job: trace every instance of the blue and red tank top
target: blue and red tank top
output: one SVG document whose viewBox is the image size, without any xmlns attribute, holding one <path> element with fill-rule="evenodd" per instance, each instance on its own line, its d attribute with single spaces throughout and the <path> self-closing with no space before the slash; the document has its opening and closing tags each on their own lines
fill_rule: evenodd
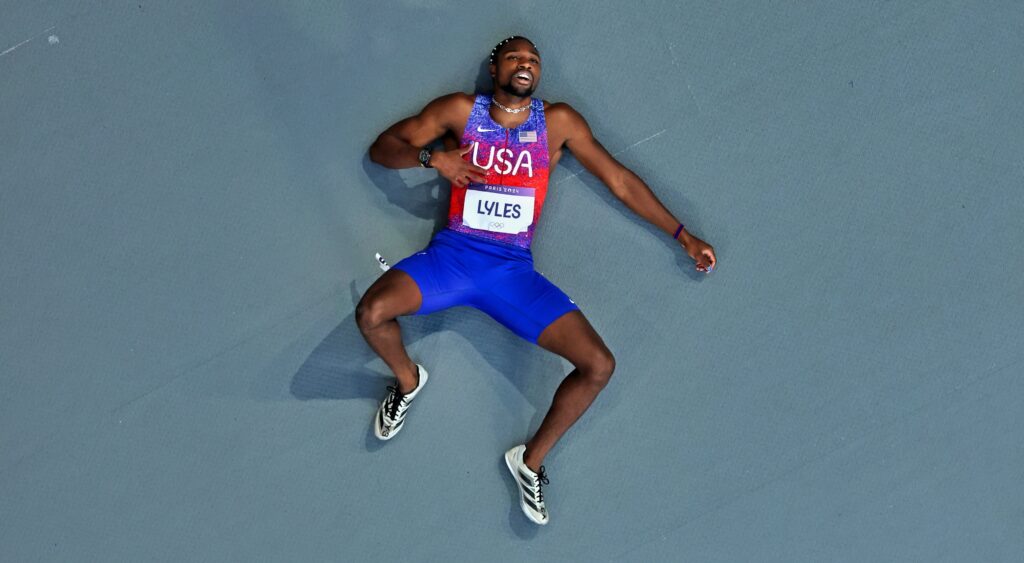
<svg viewBox="0 0 1024 563">
<path fill-rule="evenodd" d="M 460 147 L 473 146 L 464 158 L 486 170 L 484 183 L 471 182 L 466 187 L 452 186 L 450 202 L 448 228 L 460 233 L 529 249 L 547 192 L 549 173 L 549 158 L 546 127 L 542 100 L 534 98 L 531 102 L 530 113 L 525 122 L 513 129 L 506 129 L 497 124 L 490 115 L 491 95 L 478 94 L 460 141 Z"/>
</svg>

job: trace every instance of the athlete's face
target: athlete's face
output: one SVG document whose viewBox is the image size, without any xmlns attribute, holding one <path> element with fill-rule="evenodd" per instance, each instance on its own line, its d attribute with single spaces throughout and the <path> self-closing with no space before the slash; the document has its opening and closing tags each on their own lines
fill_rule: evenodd
<svg viewBox="0 0 1024 563">
<path fill-rule="evenodd" d="M 539 83 L 541 72 L 541 62 L 539 53 L 529 41 L 518 39 L 504 45 L 496 56 L 495 64 L 491 65 L 491 72 L 495 82 L 495 86 L 514 96 L 522 98 L 532 95 Z"/>
</svg>

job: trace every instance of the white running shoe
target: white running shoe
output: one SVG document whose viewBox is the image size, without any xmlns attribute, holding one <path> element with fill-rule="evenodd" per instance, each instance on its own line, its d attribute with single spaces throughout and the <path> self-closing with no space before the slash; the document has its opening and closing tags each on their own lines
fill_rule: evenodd
<svg viewBox="0 0 1024 563">
<path fill-rule="evenodd" d="M 533 522 L 540 525 L 546 525 L 549 520 L 543 497 L 542 485 L 547 485 L 549 482 L 542 465 L 539 475 L 533 472 L 524 462 L 525 445 L 519 445 L 507 451 L 504 456 L 506 464 L 516 484 L 520 494 L 520 505 L 525 515 Z"/>
<path fill-rule="evenodd" d="M 375 416 L 374 427 L 376 437 L 381 440 L 388 440 L 394 437 L 402 428 L 404 420 L 412 401 L 421 391 L 428 379 L 428 373 L 423 367 L 417 364 L 419 379 L 417 387 L 411 392 L 407 394 L 401 394 L 398 385 L 387 387 L 389 393 L 383 401 Z"/>
</svg>

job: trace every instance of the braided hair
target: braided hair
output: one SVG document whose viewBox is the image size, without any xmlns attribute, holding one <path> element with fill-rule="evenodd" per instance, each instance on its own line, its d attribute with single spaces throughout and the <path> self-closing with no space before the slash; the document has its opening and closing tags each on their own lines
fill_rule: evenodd
<svg viewBox="0 0 1024 563">
<path fill-rule="evenodd" d="M 537 49 L 536 45 L 529 39 L 523 36 L 513 35 L 503 40 L 496 45 L 495 46 L 490 53 L 489 58 L 489 64 L 496 64 L 496 58 L 500 50 L 508 43 L 515 40 L 524 40 L 528 42 L 536 49 Z"/>
</svg>

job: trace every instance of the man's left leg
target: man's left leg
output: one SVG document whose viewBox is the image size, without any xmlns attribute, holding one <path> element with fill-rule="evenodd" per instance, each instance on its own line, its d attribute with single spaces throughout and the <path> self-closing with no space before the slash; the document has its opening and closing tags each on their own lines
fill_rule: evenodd
<svg viewBox="0 0 1024 563">
<path fill-rule="evenodd" d="M 567 359 L 575 368 L 563 381 L 557 389 L 551 406 L 535 435 L 527 442 L 524 457 L 525 464 L 534 472 L 538 472 L 546 455 L 560 438 L 584 413 L 608 382 L 615 368 L 615 359 L 598 334 L 578 309 L 562 315 L 543 331 L 537 341 L 538 345 Z"/>
<path fill-rule="evenodd" d="M 542 464 L 545 456 L 561 437 L 587 409 L 609 380 L 614 370 L 614 357 L 581 312 L 577 309 L 564 314 L 545 328 L 537 340 L 537 344 L 569 360 L 576 367 L 558 387 L 550 408 L 537 432 L 527 444 L 514 447 L 505 453 L 505 461 L 519 488 L 520 504 L 526 516 L 536 524 L 547 525 L 549 516 L 544 502 L 542 486 L 548 483 Z"/>
<path fill-rule="evenodd" d="M 548 452 L 587 409 L 608 382 L 614 370 L 615 361 L 607 347 L 573 301 L 563 292 L 533 268 L 528 258 L 491 269 L 500 274 L 485 285 L 494 297 L 476 304 L 485 312 L 521 337 L 567 359 L 575 368 L 559 385 L 551 405 L 536 434 L 524 445 L 518 445 L 505 452 L 505 462 L 519 490 L 521 508 L 529 519 L 540 525 L 548 524 L 548 517 L 541 486 L 548 483 L 541 464 Z"/>
</svg>

